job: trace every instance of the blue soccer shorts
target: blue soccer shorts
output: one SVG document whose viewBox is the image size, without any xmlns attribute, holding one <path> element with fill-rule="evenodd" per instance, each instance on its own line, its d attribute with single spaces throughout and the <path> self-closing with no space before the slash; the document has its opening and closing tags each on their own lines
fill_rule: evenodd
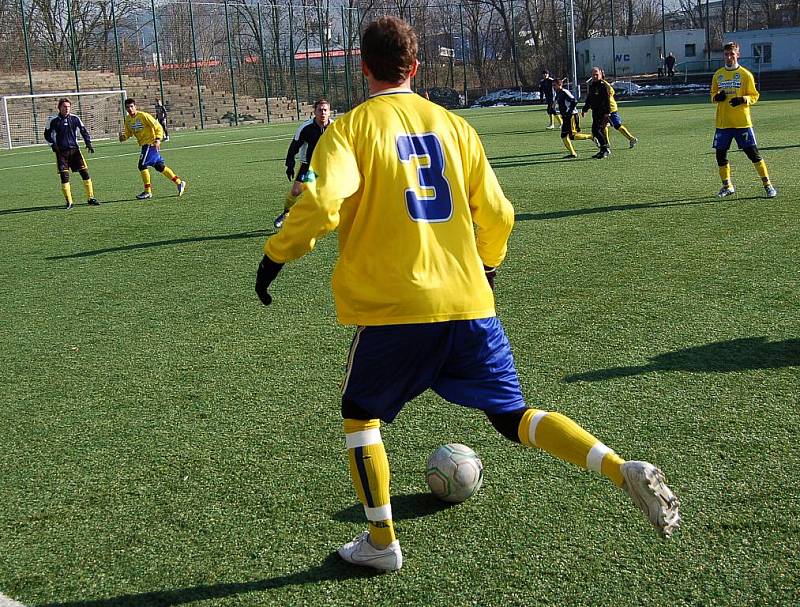
<svg viewBox="0 0 800 607">
<path fill-rule="evenodd" d="M 617 111 L 609 113 L 609 121 L 615 129 L 618 129 L 623 125 L 621 117 Z"/>
<path fill-rule="evenodd" d="M 165 162 L 158 149 L 153 145 L 142 145 L 139 161 L 139 169 L 142 170 L 148 167 L 159 165 L 163 166 Z"/>
<path fill-rule="evenodd" d="M 756 139 L 752 126 L 745 128 L 717 128 L 713 139 L 712 148 L 718 150 L 727 151 L 730 147 L 732 141 L 735 140 L 739 149 L 743 149 L 757 145 Z"/>
<path fill-rule="evenodd" d="M 447 401 L 493 414 L 507 413 L 525 406 L 509 342 L 498 318 L 473 319 L 432 323 L 359 327 L 352 342 L 343 389 L 343 399 L 352 402 L 371 415 L 390 423 L 408 402 L 430 388 Z"/>
</svg>

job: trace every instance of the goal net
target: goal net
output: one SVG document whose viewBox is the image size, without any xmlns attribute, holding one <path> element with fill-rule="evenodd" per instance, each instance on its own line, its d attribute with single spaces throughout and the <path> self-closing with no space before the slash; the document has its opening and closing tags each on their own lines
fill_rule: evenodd
<svg viewBox="0 0 800 607">
<path fill-rule="evenodd" d="M 0 130 L 2 134 L 2 145 L 9 149 L 47 143 L 44 136 L 47 120 L 58 113 L 58 100 L 65 97 L 71 100 L 71 113 L 79 116 L 87 128 L 92 140 L 115 138 L 121 129 L 124 113 L 123 104 L 127 91 L 120 89 L 98 91 L 53 93 L 28 95 L 14 95 L 2 97 L 2 122 Z"/>
</svg>

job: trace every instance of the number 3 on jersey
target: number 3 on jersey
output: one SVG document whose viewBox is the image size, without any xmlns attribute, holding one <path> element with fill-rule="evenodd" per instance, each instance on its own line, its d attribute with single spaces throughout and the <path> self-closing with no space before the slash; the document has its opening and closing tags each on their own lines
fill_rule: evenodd
<svg viewBox="0 0 800 607">
<path fill-rule="evenodd" d="M 405 164 L 410 163 L 412 157 L 417 157 L 419 161 L 417 176 L 421 196 L 417 193 L 418 189 L 413 187 L 405 190 L 405 199 L 408 212 L 413 221 L 430 222 L 446 222 L 452 217 L 453 207 L 450 186 L 444 174 L 445 160 L 441 143 L 435 133 L 425 134 L 406 134 L 397 136 L 397 149 L 400 161 Z M 422 158 L 427 158 L 427 165 L 422 165 Z"/>
</svg>

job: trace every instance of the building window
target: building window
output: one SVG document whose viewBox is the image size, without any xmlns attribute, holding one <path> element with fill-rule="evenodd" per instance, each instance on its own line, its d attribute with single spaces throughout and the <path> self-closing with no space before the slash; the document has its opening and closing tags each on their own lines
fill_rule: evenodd
<svg viewBox="0 0 800 607">
<path fill-rule="evenodd" d="M 585 51 L 584 62 L 585 64 L 589 64 L 590 62 L 590 52 L 587 48 Z"/>
<path fill-rule="evenodd" d="M 763 64 L 772 64 L 772 43 L 759 43 L 752 45 L 752 54 L 755 60 Z"/>
<path fill-rule="evenodd" d="M 694 44 L 685 44 L 684 56 L 687 57 L 695 57 L 696 55 L 696 45 Z"/>
</svg>

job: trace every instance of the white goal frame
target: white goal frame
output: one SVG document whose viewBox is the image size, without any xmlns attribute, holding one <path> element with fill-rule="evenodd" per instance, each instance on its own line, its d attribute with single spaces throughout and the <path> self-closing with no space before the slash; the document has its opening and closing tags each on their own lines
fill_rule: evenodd
<svg viewBox="0 0 800 607">
<path fill-rule="evenodd" d="M 126 89 L 110 89 L 108 90 L 96 90 L 76 92 L 68 91 L 62 92 L 58 91 L 47 93 L 10 95 L 2 96 L 2 111 L 3 131 L 5 138 L 5 147 L 10 150 L 14 147 L 8 110 L 8 100 L 29 99 L 33 101 L 40 98 L 50 98 L 67 97 L 73 100 L 73 107 L 77 106 L 74 98 L 103 95 L 120 95 L 120 125 L 124 116 L 124 101 L 128 95 Z M 38 145 L 50 145 L 46 142 L 41 143 L 19 144 L 15 147 L 28 147 Z M 112 138 L 109 136 L 94 137 L 90 130 L 93 140 L 102 140 Z M 56 112 L 55 108 L 48 108 L 48 116 L 53 116 Z M 75 114 L 82 118 L 76 108 Z M 43 131 L 43 124 L 39 130 Z"/>
</svg>

